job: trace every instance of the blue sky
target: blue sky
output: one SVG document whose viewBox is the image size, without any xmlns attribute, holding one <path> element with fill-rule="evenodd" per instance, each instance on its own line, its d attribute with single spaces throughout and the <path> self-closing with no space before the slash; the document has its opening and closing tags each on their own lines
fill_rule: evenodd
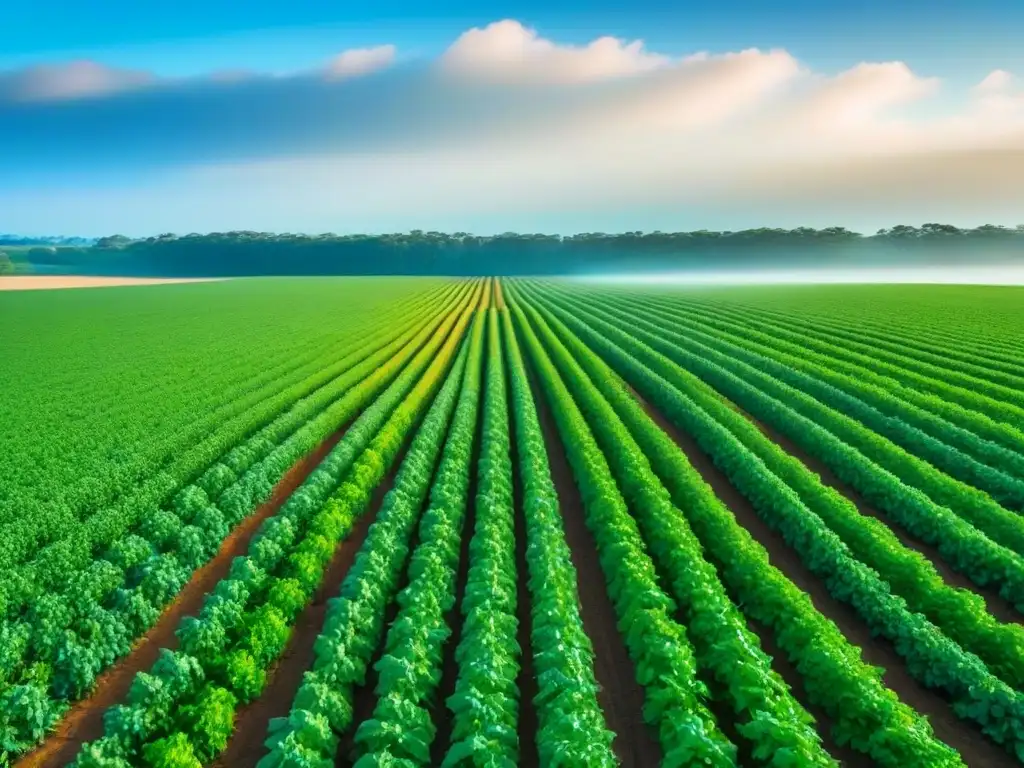
<svg viewBox="0 0 1024 768">
<path fill-rule="evenodd" d="M 151 69 L 162 74 L 196 74 L 219 68 L 248 67 L 270 70 L 290 70 L 308 66 L 340 49 L 389 42 L 424 53 L 441 51 L 462 30 L 505 18 L 515 18 L 560 41 L 579 44 L 602 34 L 645 41 L 652 49 L 680 53 L 695 50 L 734 50 L 750 47 L 783 47 L 814 66 L 827 69 L 847 66 L 851 61 L 899 59 L 939 74 L 958 75 L 966 67 L 983 73 L 995 68 L 1010 68 L 1024 59 L 1024 4 L 1013 0 L 862 0 L 855 2 L 724 0 L 703 3 L 629 2 L 618 0 L 522 0 L 512 3 L 448 0 L 432 3 L 405 2 L 339 3 L 335 0 L 278 1 L 190 0 L 164 4 L 109 0 L 91 5 L 71 0 L 42 0 L 32 3 L 11 3 L 3 12 L 4 45 L 0 51 L 0 68 L 70 57 L 99 58 L 110 64 Z"/>
<path fill-rule="evenodd" d="M 8 5 L 0 14 L 0 231 L 82 234 L 260 228 L 346 231 L 427 228 L 576 230 L 723 227 L 841 223 L 862 228 L 886 225 L 885 215 L 1008 221 L 1019 203 L 1005 178 L 1023 148 L 1016 75 L 1024 73 L 1024 4 L 1007 0 L 945 3 L 885 0 L 854 2 L 727 0 L 703 3 L 520 0 L 503 4 L 450 0 L 428 4 L 389 1 L 368 3 L 187 0 L 161 5 L 113 0 L 92 4 L 46 1 Z M 494 63 L 492 81 L 472 85 L 443 79 L 435 70 L 462 34 L 504 19 L 515 20 L 523 34 L 504 27 L 516 46 L 525 39 L 536 62 L 481 60 L 487 46 L 459 59 L 464 74 Z M 373 64 L 341 78 L 322 76 L 333 56 L 359 49 L 376 51 Z M 578 155 L 553 176 L 545 152 L 561 140 Z M 718 144 L 725 182 L 693 148 L 710 136 Z M 794 125 L 821 147 L 813 157 L 785 138 Z M 605 55 L 584 46 L 605 35 L 620 39 L 623 51 Z M 729 75 L 729 55 L 754 47 L 764 53 Z M 794 177 L 784 190 L 771 188 L 772 162 Z M 994 71 L 1004 77 L 980 99 L 973 88 Z M 681 58 L 704 50 L 712 55 L 708 64 L 680 64 Z M 852 150 L 843 135 L 872 136 L 870 144 Z M 219 80 L 213 74 L 239 71 L 254 73 L 240 80 Z M 376 208 L 359 191 L 360 184 L 378 190 Z M 940 158 L 960 176 L 934 176 Z M 910 129 L 892 117 L 902 111 L 918 120 Z M 633 40 L 643 41 L 643 56 L 625 50 Z M 413 182 L 444 189 L 411 193 Z M 872 183 L 890 190 L 873 203 Z M 66 68 L 73 61 L 89 61 L 91 70 Z M 663 146 L 662 155 L 641 156 L 650 146 Z M 762 143 L 772 151 L 751 155 L 750 147 Z M 721 93 L 736 94 L 724 113 Z M 937 182 L 960 192 L 936 192 Z M 856 70 L 865 61 L 882 68 Z"/>
</svg>

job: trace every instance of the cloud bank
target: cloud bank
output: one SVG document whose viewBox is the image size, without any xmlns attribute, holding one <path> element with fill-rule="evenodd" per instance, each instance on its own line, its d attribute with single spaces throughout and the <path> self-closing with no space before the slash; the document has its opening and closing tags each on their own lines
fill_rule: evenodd
<svg viewBox="0 0 1024 768">
<path fill-rule="evenodd" d="M 595 230 L 631 211 L 657 212 L 671 229 L 734 217 L 737 227 L 777 221 L 857 223 L 903 218 L 1000 220 L 1017 215 L 1024 198 L 1024 90 L 1011 73 L 997 69 L 961 93 L 898 62 L 854 62 L 842 73 L 816 73 L 782 49 L 670 56 L 647 50 L 642 42 L 603 37 L 583 45 L 564 45 L 509 19 L 463 32 L 437 60 L 401 60 L 393 45 L 345 51 L 320 67 L 285 77 L 242 72 L 176 81 L 80 61 L 0 74 L 0 208 L 0 228 L 17 229 L 44 204 L 70 222 L 62 231 L 87 231 L 74 222 L 111 231 L 130 208 L 156 229 L 302 229 L 327 230 L 450 228 L 505 216 L 509 228 L 543 229 L 546 221 L 591 221 Z M 74 188 L 98 176 L 112 179 L 84 202 Z"/>
<path fill-rule="evenodd" d="M 40 102 L 99 97 L 133 89 L 154 83 L 157 78 L 146 72 L 106 67 L 96 62 L 80 60 L 60 64 L 40 65 L 8 73 L 0 73 L 0 102 Z"/>
</svg>

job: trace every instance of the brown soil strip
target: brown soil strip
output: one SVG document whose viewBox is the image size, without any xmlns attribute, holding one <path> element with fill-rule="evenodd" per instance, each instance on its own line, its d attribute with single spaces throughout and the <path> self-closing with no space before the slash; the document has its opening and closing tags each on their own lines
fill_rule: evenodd
<svg viewBox="0 0 1024 768">
<path fill-rule="evenodd" d="M 120 286 L 137 286 L 221 281 L 226 278 L 147 278 L 72 276 L 9 276 L 0 278 L 0 291 L 111 287 Z"/>
<path fill-rule="evenodd" d="M 595 654 L 595 673 L 600 689 L 598 698 L 608 726 L 616 735 L 612 747 L 623 768 L 646 768 L 661 764 L 662 752 L 654 731 L 645 724 L 642 713 L 644 697 L 643 689 L 636 681 L 635 666 L 627 651 L 624 639 L 618 629 L 615 611 L 607 590 L 595 543 L 585 521 L 582 498 L 574 482 L 572 471 L 550 409 L 531 375 L 531 383 L 544 436 L 551 474 L 555 484 L 567 540 L 577 575 L 582 618 L 585 631 L 592 642 Z"/>
<path fill-rule="evenodd" d="M 225 751 L 213 764 L 213 768 L 253 768 L 266 753 L 264 745 L 270 720 L 276 717 L 287 717 L 295 696 L 302 684 L 304 672 L 312 668 L 315 657 L 314 645 L 324 626 L 328 600 L 336 596 L 360 549 L 388 491 L 392 488 L 400 458 L 389 473 L 374 491 L 367 512 L 360 516 L 350 533 L 337 547 L 320 586 L 317 590 L 312 601 L 299 617 L 283 655 L 270 674 L 266 688 L 257 700 L 242 708 L 236 716 L 234 731 Z"/>
<path fill-rule="evenodd" d="M 796 586 L 808 595 L 817 610 L 836 624 L 848 641 L 861 649 L 863 660 L 882 669 L 885 683 L 901 700 L 919 713 L 927 716 L 937 738 L 957 750 L 968 765 L 992 768 L 1017 765 L 1012 757 L 985 737 L 971 724 L 959 719 L 942 695 L 924 687 L 910 676 L 903 661 L 889 641 L 874 637 L 852 607 L 833 598 L 822 581 L 807 568 L 794 550 L 758 516 L 751 503 L 737 490 L 692 437 L 682 432 L 641 399 L 650 416 L 677 444 L 690 462 L 734 515 L 737 521 L 767 550 L 770 562 Z M 872 765 L 865 757 L 837 745 L 831 735 L 832 721 L 818 708 L 808 704 L 802 678 L 779 650 L 768 629 L 748 620 L 748 625 L 760 636 L 763 649 L 773 657 L 773 666 L 790 686 L 797 698 L 817 720 L 823 743 L 831 754 L 848 766 Z"/>
<path fill-rule="evenodd" d="M 196 571 L 172 604 L 166 608 L 154 626 L 136 642 L 131 653 L 100 676 L 92 693 L 72 706 L 55 731 L 39 746 L 16 763 L 16 768 L 56 768 L 72 761 L 82 745 L 103 736 L 103 716 L 108 708 L 117 704 L 125 697 L 137 672 L 150 668 L 157 659 L 162 648 L 175 649 L 179 643 L 175 633 L 183 617 L 199 613 L 205 597 L 229 571 L 233 559 L 246 552 L 250 541 L 262 522 L 275 513 L 341 439 L 349 425 L 344 425 L 320 444 L 316 449 L 293 465 L 276 485 L 269 499 L 237 526 L 225 539 L 216 555 L 205 565 Z"/>
<path fill-rule="evenodd" d="M 483 395 L 481 391 L 480 400 L 480 410 L 474 436 L 474 443 L 470 466 L 470 478 L 467 497 L 467 505 L 460 542 L 459 566 L 457 570 L 455 589 L 456 598 L 452 609 L 445 618 L 451 632 L 442 650 L 442 673 L 433 703 L 432 721 L 435 728 L 435 736 L 431 746 L 431 765 L 440 765 L 451 744 L 453 717 L 447 706 L 447 700 L 455 691 L 455 686 L 459 673 L 456 651 L 461 640 L 464 621 L 462 604 L 466 589 L 470 562 L 469 546 L 476 529 L 477 496 L 479 463 L 482 440 L 480 433 L 483 415 Z"/>
<path fill-rule="evenodd" d="M 520 671 L 517 682 L 519 693 L 519 715 L 518 722 L 519 758 L 518 764 L 522 768 L 539 768 L 540 762 L 537 741 L 538 720 L 534 700 L 538 693 L 538 686 L 534 664 L 532 641 L 532 597 L 529 587 L 529 570 L 526 557 L 527 538 L 522 478 L 519 468 L 519 451 L 515 426 L 511 418 L 512 410 L 511 401 L 512 389 L 509 385 L 506 393 L 509 399 L 510 429 L 510 454 L 513 465 L 513 507 L 515 514 L 515 563 L 517 578 L 517 617 L 518 621 L 517 640 L 520 651 Z"/>
</svg>

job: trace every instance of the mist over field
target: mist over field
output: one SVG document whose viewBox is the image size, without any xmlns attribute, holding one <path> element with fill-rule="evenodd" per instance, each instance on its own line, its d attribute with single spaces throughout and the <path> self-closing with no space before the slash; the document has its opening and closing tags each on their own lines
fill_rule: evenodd
<svg viewBox="0 0 1024 768">
<path fill-rule="evenodd" d="M 858 284 L 922 284 L 973 285 L 1024 285 L 1024 266 L 1010 265 L 879 267 L 859 267 L 803 269 L 780 268 L 756 270 L 684 270 L 668 272 L 644 272 L 594 273 L 575 276 L 575 280 L 592 283 L 680 286 L 723 285 Z"/>
</svg>

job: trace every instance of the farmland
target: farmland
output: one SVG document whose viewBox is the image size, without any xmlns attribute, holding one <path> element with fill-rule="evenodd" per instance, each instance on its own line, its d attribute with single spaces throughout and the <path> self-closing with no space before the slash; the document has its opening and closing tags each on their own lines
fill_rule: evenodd
<svg viewBox="0 0 1024 768">
<path fill-rule="evenodd" d="M 692 289 L 597 285 L 563 280 L 398 278 L 267 278 L 80 291 L 21 291 L 0 294 L 0 572 L 0 766 L 103 768 L 461 766 L 1013 766 L 1024 756 L 1024 288 L 857 286 Z"/>
</svg>

